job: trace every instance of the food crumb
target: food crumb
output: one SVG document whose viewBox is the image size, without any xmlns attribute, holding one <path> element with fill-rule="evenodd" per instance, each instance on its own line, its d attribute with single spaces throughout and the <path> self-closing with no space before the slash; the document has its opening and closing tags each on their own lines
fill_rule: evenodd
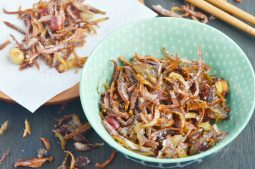
<svg viewBox="0 0 255 169">
<path fill-rule="evenodd" d="M 108 158 L 105 162 L 101 163 L 96 163 L 96 165 L 94 165 L 98 168 L 105 168 L 106 167 L 112 162 L 116 155 L 116 151 L 113 151 L 110 156 L 109 159 Z"/>
<path fill-rule="evenodd" d="M 65 102 L 61 104 L 59 110 L 58 109 L 58 114 L 60 114 L 64 112 L 65 111 L 68 104 Z"/>
<path fill-rule="evenodd" d="M 47 151 L 47 150 L 43 148 L 39 148 L 37 152 L 37 156 L 38 158 L 45 157 L 46 157 L 48 152 Z"/>
<path fill-rule="evenodd" d="M 6 151 L 2 154 L 2 155 L 0 159 L 0 166 L 5 160 L 6 162 L 7 157 L 10 153 L 10 151 L 8 150 Z"/>
<path fill-rule="evenodd" d="M 2 135 L 7 131 L 9 123 L 8 119 L 7 121 L 6 121 L 1 125 L 0 130 L 0 135 Z"/>
<path fill-rule="evenodd" d="M 75 165 L 76 167 L 80 168 L 84 167 L 90 163 L 90 161 L 88 157 L 84 156 L 81 156 L 77 157 Z"/>
<path fill-rule="evenodd" d="M 4 49 L 6 47 L 11 43 L 10 40 L 7 40 L 1 44 L 0 45 L 0 51 Z"/>
<path fill-rule="evenodd" d="M 26 136 L 31 135 L 31 129 L 29 121 L 26 119 L 25 120 L 25 128 L 23 134 L 23 138 L 28 137 Z"/>
<path fill-rule="evenodd" d="M 46 138 L 42 138 L 44 137 L 40 138 L 40 139 L 44 145 L 46 149 L 46 150 L 50 150 L 51 148 L 51 146 L 48 139 Z"/>
<path fill-rule="evenodd" d="M 42 166 L 47 162 L 51 162 L 53 159 L 53 157 L 42 157 L 40 158 L 35 158 L 28 160 L 20 160 L 16 162 L 15 162 L 14 166 L 15 168 L 20 167 L 27 167 L 34 168 L 38 168 Z"/>
</svg>

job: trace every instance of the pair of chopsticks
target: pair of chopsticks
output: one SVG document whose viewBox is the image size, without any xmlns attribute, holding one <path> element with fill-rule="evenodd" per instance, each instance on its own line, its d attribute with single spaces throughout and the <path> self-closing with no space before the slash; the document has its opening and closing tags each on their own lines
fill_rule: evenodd
<svg viewBox="0 0 255 169">
<path fill-rule="evenodd" d="M 251 35 L 255 36 L 255 29 L 251 26 L 240 20 L 241 19 L 255 25 L 255 17 L 252 15 L 246 12 L 223 0 L 185 0 L 186 2 L 191 4 L 204 11 L 227 23 Z M 233 17 L 235 16 L 239 18 L 237 18 Z"/>
</svg>

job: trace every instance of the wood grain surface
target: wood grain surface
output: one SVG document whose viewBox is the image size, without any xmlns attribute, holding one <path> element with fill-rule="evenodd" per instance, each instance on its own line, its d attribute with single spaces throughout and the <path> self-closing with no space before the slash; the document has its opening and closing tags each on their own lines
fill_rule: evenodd
<svg viewBox="0 0 255 169">
<path fill-rule="evenodd" d="M 70 101 L 78 98 L 79 96 L 79 83 L 77 84 L 65 91 L 57 95 L 45 103 L 45 105 L 49 105 L 58 104 L 68 101 Z M 0 91 L 0 100 L 2 100 L 6 102 L 12 103 L 16 103 L 11 98 Z"/>
<path fill-rule="evenodd" d="M 51 131 L 53 126 L 53 120 L 66 114 L 77 113 L 81 116 L 84 121 L 86 121 L 79 99 L 70 102 L 62 113 L 58 112 L 60 105 L 48 106 L 44 106 L 39 109 L 33 114 L 30 113 L 25 109 L 18 105 L 1 101 L 0 102 L 0 123 L 8 119 L 10 123 L 10 128 L 6 134 L 0 137 L 0 154 L 8 148 L 11 152 L 6 162 L 0 165 L 0 169 L 12 169 L 15 161 L 19 159 L 25 159 L 35 157 L 37 149 L 42 147 L 42 143 L 40 141 L 40 137 L 48 137 L 52 145 L 52 150 L 50 151 L 50 155 L 54 156 L 54 162 L 41 168 L 44 169 L 56 169 L 61 163 L 65 156 L 57 140 L 53 135 Z M 213 157 L 199 164 L 195 164 L 183 169 L 255 169 L 255 131 L 255 119 L 254 115 L 248 125 L 236 140 L 222 151 Z M 213 20 L 209 24 L 225 33 L 230 37 L 242 48 L 249 58 L 254 67 L 255 65 L 255 39 L 217 20 Z M 109 156 L 113 149 L 106 145 L 100 149 L 79 153 L 74 151 L 76 155 L 87 155 L 91 160 L 91 162 L 85 169 L 95 168 L 94 164 L 99 161 L 102 162 Z M 144 169 L 148 168 L 129 160 L 119 153 L 118 153 L 115 160 L 107 169 Z M 149 7 L 153 4 L 160 4 L 165 7 L 168 8 L 174 4 L 182 3 L 178 0 L 146 0 L 145 2 Z M 237 6 L 255 15 L 255 0 L 244 0 L 239 4 Z M 22 137 L 25 117 L 31 122 L 32 135 L 24 139 Z M 92 130 L 85 135 L 92 142 L 102 142 L 101 138 Z M 73 151 L 73 144 L 68 144 L 66 149 Z M 232 0 L 228 2 L 233 2 Z"/>
</svg>

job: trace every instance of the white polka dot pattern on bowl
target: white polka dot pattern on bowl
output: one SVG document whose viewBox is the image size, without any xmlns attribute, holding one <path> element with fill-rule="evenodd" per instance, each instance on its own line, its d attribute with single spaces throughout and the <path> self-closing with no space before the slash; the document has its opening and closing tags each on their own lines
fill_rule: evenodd
<svg viewBox="0 0 255 169">
<path fill-rule="evenodd" d="M 130 158 L 144 165 L 163 168 L 168 167 L 182 167 L 195 162 L 200 162 L 204 158 L 210 156 L 220 150 L 237 136 L 245 126 L 250 118 L 254 108 L 255 98 L 255 91 L 254 72 L 247 58 L 240 48 L 230 39 L 215 29 L 200 23 L 183 19 L 167 18 L 159 18 L 144 21 L 129 25 L 115 32 L 107 38 L 97 47 L 88 60 L 85 66 L 81 82 L 81 101 L 86 115 L 93 128 L 110 145 L 120 151 L 124 152 L 130 156 L 136 156 L 137 158 Z M 161 57 L 161 48 L 166 47 L 172 54 L 177 54 L 181 57 L 188 59 L 197 59 L 197 46 L 203 47 L 203 56 L 204 60 L 212 69 L 211 73 L 226 79 L 230 85 L 230 93 L 228 98 L 228 102 L 231 108 L 230 119 L 219 123 L 219 128 L 228 131 L 228 137 L 206 152 L 179 160 L 171 160 L 162 159 L 160 164 L 157 159 L 149 157 L 144 157 L 127 150 L 113 140 L 104 128 L 99 115 L 100 109 L 100 92 L 103 92 L 102 83 L 110 81 L 113 69 L 112 63 L 109 61 L 112 59 L 117 61 L 119 56 L 129 59 L 137 52 L 143 55 L 152 55 L 157 57 Z M 142 160 L 137 160 L 138 156 Z"/>
</svg>

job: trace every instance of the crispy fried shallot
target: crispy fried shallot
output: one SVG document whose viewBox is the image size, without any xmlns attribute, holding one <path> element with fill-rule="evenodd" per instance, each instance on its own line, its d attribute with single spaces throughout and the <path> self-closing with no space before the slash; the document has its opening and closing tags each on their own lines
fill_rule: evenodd
<svg viewBox="0 0 255 169">
<path fill-rule="evenodd" d="M 198 60 L 187 60 L 171 54 L 165 49 L 163 49 L 163 58 L 159 59 L 152 56 L 141 56 L 136 53 L 133 58 L 129 61 L 121 57 L 120 61 L 124 64 L 118 67 L 117 62 L 113 61 L 114 67 L 113 79 L 109 87 L 101 96 L 101 116 L 104 126 L 110 135 L 119 143 L 126 148 L 143 155 L 152 156 L 159 158 L 180 158 L 200 153 L 209 149 L 226 136 L 226 132 L 217 129 L 216 123 L 227 118 L 230 110 L 227 104 L 226 98 L 229 91 L 229 87 L 226 80 L 210 75 L 210 67 L 204 63 L 202 56 L 202 50 L 198 47 Z M 83 145 L 78 142 L 74 146 L 80 150 L 89 148 L 88 144 Z"/>
<path fill-rule="evenodd" d="M 7 157 L 10 153 L 10 151 L 8 150 L 4 152 L 3 153 L 0 159 L 0 165 L 3 164 L 4 161 L 6 161 Z"/>
<path fill-rule="evenodd" d="M 2 135 L 8 130 L 9 122 L 8 120 L 6 121 L 1 125 L 0 130 L 0 135 Z"/>
<path fill-rule="evenodd" d="M 114 159 L 116 155 L 116 151 L 113 151 L 110 156 L 109 159 L 108 158 L 105 162 L 101 163 L 96 163 L 96 165 L 94 165 L 98 168 L 104 168 L 108 166 Z"/>
<path fill-rule="evenodd" d="M 55 130 L 53 130 L 54 135 L 55 133 L 55 138 L 56 136 L 59 140 L 63 151 L 64 150 L 65 150 L 66 141 L 62 134 L 59 132 Z"/>
<path fill-rule="evenodd" d="M 15 162 L 14 166 L 15 168 L 20 167 L 27 167 L 34 168 L 38 168 L 42 166 L 47 162 L 51 162 L 53 159 L 53 157 L 43 157 L 39 158 L 35 158 L 28 160 L 22 160 Z"/>
<path fill-rule="evenodd" d="M 58 169 L 76 169 L 75 163 L 76 165 L 76 160 L 73 154 L 69 151 L 65 151 L 66 155 L 65 159 L 64 160 L 61 165 L 61 166 L 58 167 Z M 67 163 L 70 156 L 71 160 L 70 165 L 68 168 Z"/>
<path fill-rule="evenodd" d="M 31 127 L 29 122 L 26 118 L 25 120 L 25 128 L 23 134 L 23 138 L 28 137 L 26 136 L 31 135 Z"/>
<path fill-rule="evenodd" d="M 4 49 L 6 47 L 11 43 L 10 40 L 8 40 L 4 41 L 4 42 L 0 44 L 0 51 Z"/>
<path fill-rule="evenodd" d="M 91 128 L 91 125 L 88 123 L 85 124 L 76 129 L 73 130 L 75 131 L 73 131 L 69 134 L 65 135 L 64 137 L 66 140 L 71 139 L 76 136 L 87 131 Z"/>
<path fill-rule="evenodd" d="M 46 150 L 50 150 L 51 148 L 51 146 L 48 139 L 46 138 L 41 137 L 40 139 L 44 145 L 46 149 Z"/>
<path fill-rule="evenodd" d="M 45 157 L 46 157 L 48 152 L 47 151 L 47 150 L 43 148 L 39 148 L 37 151 L 37 156 L 38 158 Z"/>
<path fill-rule="evenodd" d="M 88 144 L 77 142 L 74 143 L 75 150 L 80 151 L 87 151 L 93 149 L 95 149 L 103 146 L 105 144 L 103 143 L 98 143 L 92 144 Z"/>
<path fill-rule="evenodd" d="M 159 14 L 163 16 L 172 17 L 176 17 L 181 18 L 182 16 L 176 13 L 169 10 L 165 9 L 160 5 L 152 5 L 153 9 Z"/>
<path fill-rule="evenodd" d="M 85 166 L 90 163 L 90 159 L 89 161 L 88 157 L 84 156 L 80 156 L 76 158 L 75 157 L 72 152 L 69 151 L 65 151 L 66 155 L 66 156 L 63 162 L 62 163 L 57 169 L 76 169 L 81 168 Z M 68 165 L 69 163 L 69 167 Z"/>
<path fill-rule="evenodd" d="M 23 29 L 9 22 L 5 21 L 3 21 L 4 24 L 9 27 L 19 32 L 24 35 L 26 34 L 24 30 L 21 30 Z"/>
<path fill-rule="evenodd" d="M 63 151 L 65 148 L 65 146 L 68 141 L 74 141 L 74 146 L 77 151 L 86 151 L 92 149 L 99 148 L 97 147 L 103 146 L 103 144 L 95 143 L 96 144 L 89 143 L 89 142 L 84 135 L 91 127 L 92 126 L 88 123 L 82 123 L 78 115 L 74 114 L 68 114 L 70 115 L 66 115 L 61 118 L 56 120 L 55 123 L 53 132 L 54 132 L 56 137 L 59 138 Z"/>
<path fill-rule="evenodd" d="M 178 17 L 178 18 L 182 17 L 186 18 L 190 18 L 194 20 L 203 22 L 204 23 L 208 23 L 208 17 L 204 14 L 200 12 L 196 11 L 194 6 L 189 4 L 186 4 L 180 7 L 174 7 L 170 10 L 168 10 L 164 8 L 160 5 L 152 5 L 152 8 L 160 15 L 168 17 Z"/>
<path fill-rule="evenodd" d="M 84 156 L 80 156 L 76 158 L 76 161 L 75 166 L 79 168 L 80 168 L 84 167 L 90 163 L 90 161 L 88 157 Z"/>
<path fill-rule="evenodd" d="M 39 69 L 39 65 L 36 59 L 41 58 L 50 67 L 55 67 L 58 72 L 61 73 L 71 69 L 76 69 L 82 68 L 86 60 L 86 57 L 80 57 L 75 52 L 75 48 L 85 45 L 87 36 L 92 34 L 96 34 L 96 28 L 98 28 L 100 23 L 108 19 L 108 17 L 100 18 L 96 15 L 105 15 L 106 13 L 80 0 L 61 0 L 57 1 L 53 0 L 49 0 L 45 1 L 40 1 L 37 3 L 33 4 L 32 8 L 23 10 L 19 9 L 18 11 L 8 11 L 3 9 L 4 14 L 17 14 L 21 20 L 26 24 L 24 29 L 7 21 L 3 21 L 5 25 L 19 32 L 25 36 L 21 43 L 15 37 L 11 35 L 13 39 L 16 43 L 16 47 L 22 52 L 25 58 L 20 65 L 20 70 L 35 66 Z"/>
</svg>

